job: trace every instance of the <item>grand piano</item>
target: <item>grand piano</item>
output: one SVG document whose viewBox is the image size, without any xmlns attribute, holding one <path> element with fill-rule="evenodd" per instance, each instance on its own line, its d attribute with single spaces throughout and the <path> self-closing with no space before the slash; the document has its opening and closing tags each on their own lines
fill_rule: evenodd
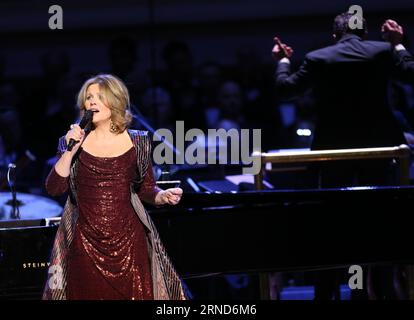
<svg viewBox="0 0 414 320">
<path fill-rule="evenodd" d="M 178 207 L 148 208 L 171 258 L 180 274 L 185 278 L 190 278 L 232 273 L 262 273 L 272 271 L 300 271 L 349 266 L 355 264 L 399 263 L 404 264 L 414 264 L 412 210 L 414 202 L 414 187 L 372 187 L 339 189 L 277 190 L 234 192 L 213 192 L 185 193 Z M 36 299 L 40 297 L 46 275 L 48 258 L 57 228 L 56 220 L 41 219 L 29 221 L 0 221 L 0 298 Z"/>
</svg>

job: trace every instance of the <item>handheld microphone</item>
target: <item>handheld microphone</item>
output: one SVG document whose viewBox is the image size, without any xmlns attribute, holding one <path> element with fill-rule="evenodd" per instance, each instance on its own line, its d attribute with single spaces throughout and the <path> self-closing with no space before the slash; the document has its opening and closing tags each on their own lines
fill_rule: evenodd
<svg viewBox="0 0 414 320">
<path fill-rule="evenodd" d="M 90 125 L 91 121 L 92 121 L 93 115 L 94 112 L 90 110 L 86 110 L 79 124 L 80 128 L 83 129 Z M 71 151 L 75 144 L 79 142 L 80 141 L 77 141 L 72 138 L 71 138 L 67 147 L 67 151 Z"/>
</svg>

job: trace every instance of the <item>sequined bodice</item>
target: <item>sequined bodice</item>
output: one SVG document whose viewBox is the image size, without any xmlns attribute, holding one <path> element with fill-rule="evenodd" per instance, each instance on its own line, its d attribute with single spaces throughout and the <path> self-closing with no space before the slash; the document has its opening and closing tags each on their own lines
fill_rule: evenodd
<svg viewBox="0 0 414 320">
<path fill-rule="evenodd" d="M 77 184 L 79 196 L 83 199 L 91 199 L 98 200 L 103 202 L 110 201 L 117 199 L 129 198 L 130 192 L 129 188 L 130 182 L 135 178 L 135 166 L 125 166 L 126 163 L 134 163 L 136 157 L 133 146 L 123 154 L 117 157 L 96 157 L 85 151 L 81 152 L 79 160 L 81 164 L 78 170 L 79 177 L 88 176 L 88 179 L 79 179 Z M 94 189 L 97 187 L 100 189 L 100 193 L 90 192 L 91 188 Z"/>
</svg>

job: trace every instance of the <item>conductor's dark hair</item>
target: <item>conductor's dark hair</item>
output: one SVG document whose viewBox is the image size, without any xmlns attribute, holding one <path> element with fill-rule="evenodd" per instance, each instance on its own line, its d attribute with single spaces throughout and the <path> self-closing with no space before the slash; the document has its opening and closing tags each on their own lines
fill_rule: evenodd
<svg viewBox="0 0 414 320">
<path fill-rule="evenodd" d="M 338 40 L 343 36 L 346 34 L 354 34 L 360 37 L 364 37 L 368 32 L 366 20 L 362 17 L 362 28 L 358 28 L 352 29 L 351 28 L 349 23 L 352 17 L 354 17 L 354 14 L 347 12 L 345 12 L 335 17 L 333 25 L 333 32 Z"/>
</svg>

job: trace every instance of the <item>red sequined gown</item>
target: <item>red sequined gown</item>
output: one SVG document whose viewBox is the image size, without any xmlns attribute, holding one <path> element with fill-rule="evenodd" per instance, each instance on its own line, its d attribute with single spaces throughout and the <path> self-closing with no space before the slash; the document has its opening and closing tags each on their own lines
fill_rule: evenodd
<svg viewBox="0 0 414 320">
<path fill-rule="evenodd" d="M 122 155 L 108 158 L 96 157 L 82 150 L 79 155 L 77 176 L 76 180 L 79 215 L 75 230 L 74 238 L 68 253 L 67 299 L 153 299 L 150 265 L 145 234 L 146 230 L 133 209 L 130 199 L 130 184 L 136 174 L 136 155 L 135 148 L 133 147 Z M 151 166 L 137 196 L 149 202 L 153 202 L 159 189 L 156 187 Z M 60 177 L 53 168 L 46 182 L 47 191 L 51 194 L 59 194 L 68 189 L 68 178 Z"/>
</svg>

